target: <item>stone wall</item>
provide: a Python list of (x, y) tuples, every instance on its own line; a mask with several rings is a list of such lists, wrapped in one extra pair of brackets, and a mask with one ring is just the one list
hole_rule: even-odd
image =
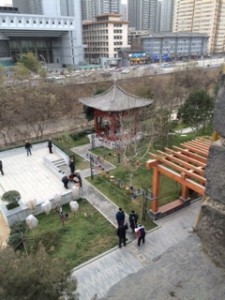
[(206, 169), (206, 183), (205, 200), (201, 209), (201, 216), (198, 224), (196, 228), (198, 234), (202, 241), (203, 247), (216, 263), (225, 268), (225, 117), (224, 119), (225, 111), (225, 89), (223, 85), (219, 91), (215, 104), (214, 121), (214, 127), (216, 131), (220, 135), (220, 139), (214, 142), (210, 148), (208, 158)]

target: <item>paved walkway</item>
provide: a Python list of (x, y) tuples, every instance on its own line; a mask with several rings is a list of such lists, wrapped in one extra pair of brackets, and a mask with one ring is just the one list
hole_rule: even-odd
[[(200, 207), (200, 201), (196, 201), (186, 208), (156, 222), (158, 227), (147, 234), (145, 244), (138, 247), (134, 235), (129, 230), (128, 235), (129, 241), (126, 247), (120, 249), (117, 247), (106, 253), (97, 257), (74, 269), (73, 274), (78, 280), (78, 292), (82, 300), (91, 300), (96, 295), (99, 297), (105, 297), (110, 288), (128, 276), (142, 270), (152, 262), (157, 260), (171, 247), (186, 239), (192, 232), (192, 228), (195, 224)], [(83, 196), (113, 224), (116, 226), (115, 215), (118, 209), (110, 200), (100, 193), (84, 179)], [(87, 152), (89, 148), (83, 147), (72, 149), (77, 154), (81, 154), (83, 158), (88, 159)], [(90, 175), (90, 170), (80, 171), (83, 178)]]

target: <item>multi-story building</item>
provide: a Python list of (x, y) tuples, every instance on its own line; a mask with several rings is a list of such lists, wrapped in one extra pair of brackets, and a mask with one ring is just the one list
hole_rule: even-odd
[(173, 25), (173, 32), (187, 31), (197, 33), (205, 33), (209, 36), (208, 51), (210, 53), (221, 53), (225, 51), (225, 0), (203, 0), (177, 0), (175, 3)]
[(169, 60), (180, 60), (186, 58), (198, 58), (207, 55), (207, 47), (208, 37), (206, 34), (194, 33), (182, 32), (177, 33), (168, 33), (154, 34), (150, 36), (141, 37), (142, 47), (143, 50), (146, 54), (152, 61)]
[(23, 0), (13, 0), (13, 6), (18, 8), (18, 13), (4, 13), (0, 12), (0, 58), (4, 59), (15, 60), (24, 52), (33, 52), (38, 58), (42, 58), (48, 63), (57, 63), (66, 66), (75, 66), (81, 64), (84, 59), (83, 55), (82, 34), (81, 8), (80, 1), (74, 0), (37, 0), (33, 1)]
[(156, 31), (156, 25), (157, 5), (157, 0), (128, 0), (128, 17), (129, 27), (135, 28), (137, 30), (149, 30), (149, 29), (154, 32)]
[(79, 0), (81, 1), (82, 15), (82, 19), (83, 21), (88, 20), (94, 20), (96, 16), (104, 14), (115, 13), (120, 14), (121, 12), (121, 0)]
[(100, 58), (114, 58), (118, 57), (118, 50), (124, 47), (128, 47), (127, 39), (128, 35), (128, 22), (121, 20), (121, 15), (117, 14), (105, 14), (96, 17), (95, 21), (83, 21), (83, 41), (86, 46), (85, 51), (85, 59), (87, 63), (94, 64), (99, 64)]
[(128, 31), (128, 44), (129, 44), (131, 48), (130, 50), (142, 50), (141, 40), (141, 37), (146, 36), (151, 36), (151, 31), (149, 30), (136, 30), (132, 28), (129, 28)]
[(162, 32), (172, 32), (172, 26), (173, 14), (174, 0), (163, 0), (161, 1), (160, 12), (160, 26), (159, 31)]

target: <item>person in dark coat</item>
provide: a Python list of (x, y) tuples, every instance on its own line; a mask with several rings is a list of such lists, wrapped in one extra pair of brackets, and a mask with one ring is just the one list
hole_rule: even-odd
[(74, 159), (72, 158), (70, 158), (69, 167), (72, 175), (73, 173), (74, 175), (75, 170), (75, 166)]
[(3, 165), (1, 159), (0, 162), (0, 171), (3, 176), (4, 174), (3, 169)]
[(52, 150), (52, 142), (50, 138), (48, 141), (49, 154), (50, 152), (52, 154), (53, 153)]
[(119, 226), (124, 224), (125, 218), (125, 214), (122, 208), (119, 208), (118, 212), (116, 214), (116, 218), (118, 225)]
[(125, 247), (126, 245), (126, 231), (128, 228), (127, 224), (123, 224), (119, 225), (119, 226), (117, 230), (117, 234), (119, 238), (119, 248), (121, 248), (122, 244), (122, 242)]
[(65, 175), (65, 176), (62, 177), (62, 181), (64, 185), (64, 186), (67, 190), (69, 187), (68, 188), (68, 184), (70, 180), (70, 178), (69, 177)]
[(129, 220), (130, 226), (132, 230), (133, 234), (135, 232), (135, 228), (137, 227), (138, 216), (136, 212), (133, 210), (132, 210), (130, 215), (129, 216)]
[(73, 175), (73, 180), (75, 183), (79, 183), (80, 187), (82, 187), (82, 179), (80, 175), (79, 170), (75, 171), (75, 173)]
[(146, 234), (144, 226), (143, 226), (140, 224), (138, 224), (137, 228), (135, 230), (136, 234), (138, 238), (138, 245), (139, 247), (142, 240), (143, 244), (145, 243), (145, 236)]
[(32, 146), (30, 142), (27, 140), (26, 139), (25, 148), (27, 151), (27, 156), (32, 155), (31, 150)]

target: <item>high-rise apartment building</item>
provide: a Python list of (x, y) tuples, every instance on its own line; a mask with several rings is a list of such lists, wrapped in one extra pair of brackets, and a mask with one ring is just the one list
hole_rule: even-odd
[(129, 27), (133, 28), (137, 30), (149, 30), (149, 29), (154, 32), (156, 31), (156, 25), (157, 5), (157, 0), (128, 0), (128, 17)]
[(7, 58), (17, 60), (21, 54), (29, 51), (34, 53), (38, 58), (42, 57), (48, 63), (55, 63), (67, 66), (75, 66), (81, 64), (84, 59), (83, 53), (82, 34), (81, 5), (80, 1), (74, 0), (13, 0), (13, 6), (19, 9), (17, 13), (10, 14), (0, 13), (0, 58)]
[(120, 13), (121, 11), (121, 0), (79, 0), (81, 1), (82, 15), (82, 20), (94, 20), (96, 16), (104, 14), (113, 13)]
[(173, 28), (173, 32), (187, 31), (197, 33), (205, 33), (209, 35), (208, 50), (209, 53), (221, 53), (225, 51), (225, 0), (176, 0), (174, 9)]
[(161, 1), (160, 12), (160, 26), (159, 31), (162, 32), (172, 32), (172, 26), (173, 14), (174, 0), (163, 0)]

